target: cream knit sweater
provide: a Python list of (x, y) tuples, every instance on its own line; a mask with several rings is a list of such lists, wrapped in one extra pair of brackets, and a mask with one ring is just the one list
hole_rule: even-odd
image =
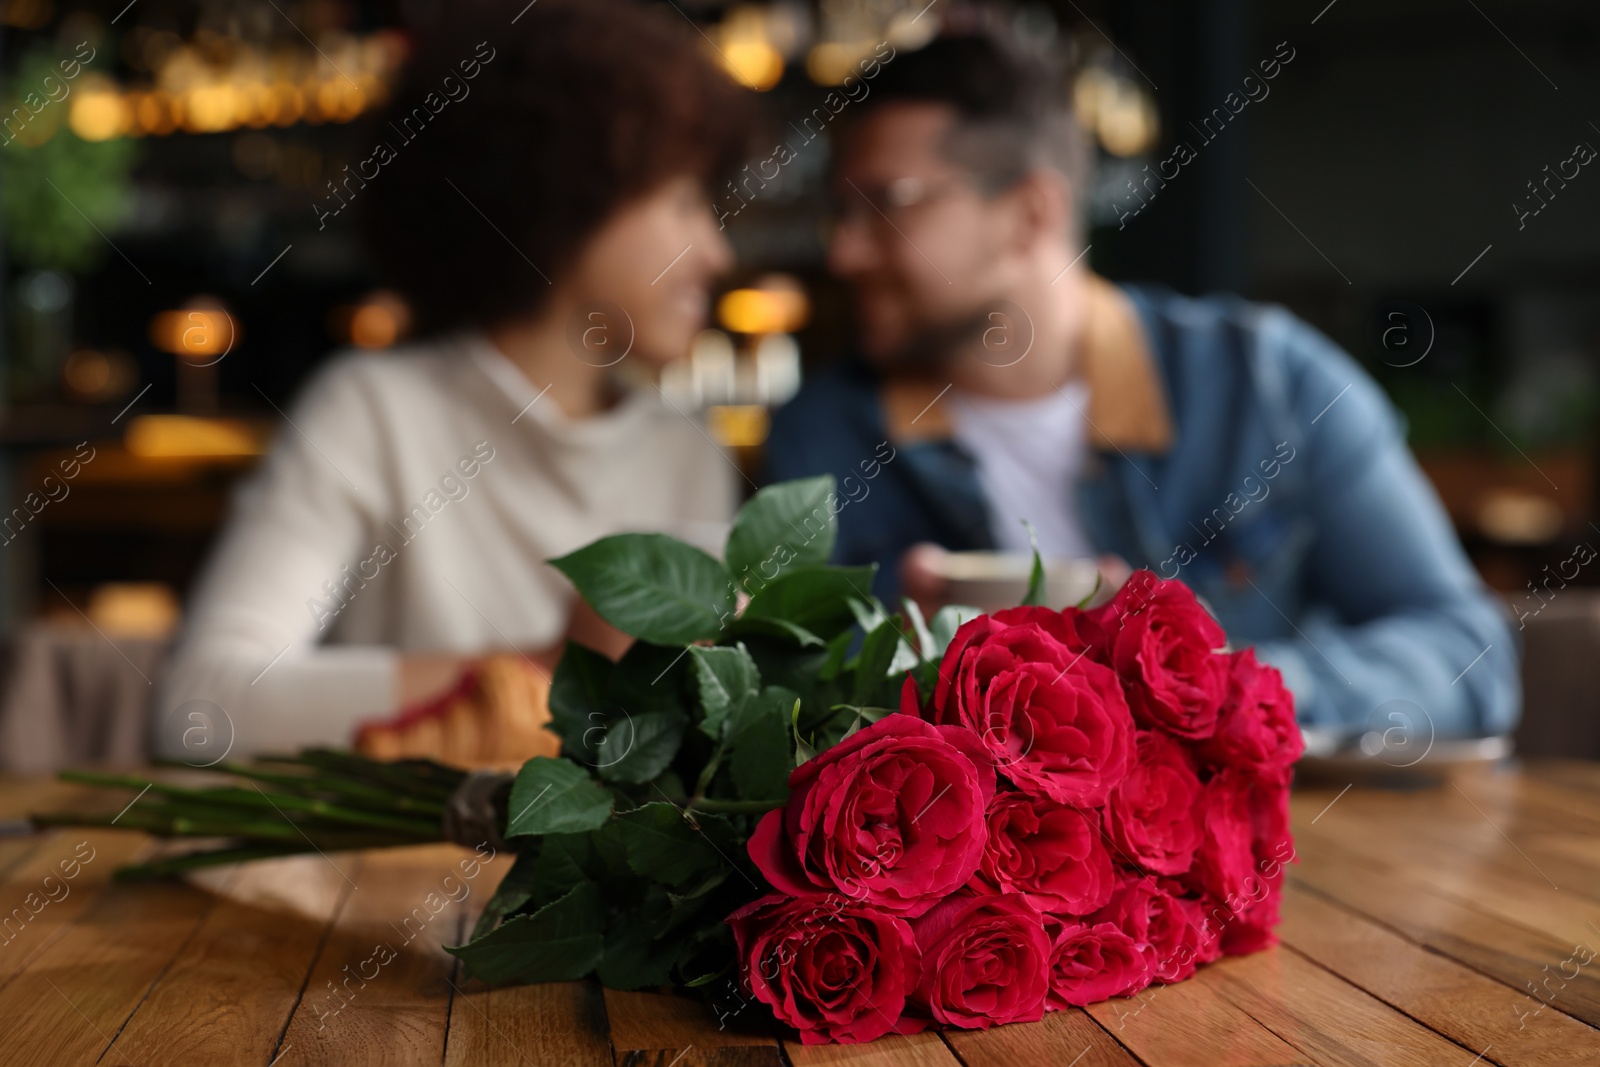
[(574, 591), (546, 561), (612, 532), (667, 531), (718, 554), (735, 504), (737, 470), (697, 425), (653, 390), (637, 391), (603, 415), (571, 422), (520, 371), (480, 336), (467, 336), (382, 354), (338, 356), (305, 388), (262, 467), (244, 489), (192, 599), (183, 636), (158, 696), (154, 750), (194, 763), (316, 743), (347, 745), (358, 722), (395, 711), (397, 660), (406, 651), (463, 653), (550, 647), (564, 635)]

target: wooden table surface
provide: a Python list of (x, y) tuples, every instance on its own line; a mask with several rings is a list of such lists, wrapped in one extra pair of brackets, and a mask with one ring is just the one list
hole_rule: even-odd
[[(699, 1002), (572, 983), (490, 990), (465, 980), (439, 945), (458, 942), (506, 866), (500, 859), (469, 882), (445, 882), (466, 852), (449, 846), (289, 859), (212, 872), (202, 884), (110, 885), (112, 869), (152, 847), (137, 833), (68, 830), (0, 841), (0, 1064), (53, 1065), (499, 1065), (795, 1067), (842, 1064), (996, 1067), (1267, 1067), (1271, 1065), (1600, 1065), (1600, 764), (1544, 763), (1461, 773), (1444, 785), (1402, 792), (1366, 787), (1297, 788), (1293, 811), (1301, 863), (1289, 870), (1280, 948), (1211, 965), (1181, 984), (996, 1030), (887, 1038), (866, 1046), (804, 1046), (754, 1030), (723, 1029)], [(0, 779), (0, 818), (61, 805), (76, 791), (53, 783)]]

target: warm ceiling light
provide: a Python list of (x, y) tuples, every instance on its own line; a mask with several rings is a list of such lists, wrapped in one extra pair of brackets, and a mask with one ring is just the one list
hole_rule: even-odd
[(768, 41), (756, 39), (742, 39), (726, 43), (721, 50), (725, 68), (734, 78), (747, 87), (757, 91), (766, 91), (776, 86), (781, 79), (784, 71), (784, 62), (781, 53)]
[(411, 325), (412, 313), (408, 304), (395, 292), (388, 290), (376, 290), (360, 298), (360, 303), (336, 307), (330, 314), (328, 322), (330, 333), (336, 340), (347, 342), (357, 347), (370, 350), (388, 348), (407, 335)]
[(760, 334), (792, 332), (805, 322), (809, 309), (805, 295), (802, 291), (791, 289), (748, 288), (730, 291), (721, 298), (718, 305), (718, 319), (725, 328), (737, 333)]
[(316, 102), (319, 109), (326, 118), (340, 122), (348, 121), (360, 114), (365, 105), (365, 93), (357, 86), (339, 76), (322, 82), (316, 93)]
[(239, 339), (238, 321), (225, 310), (213, 307), (193, 307), (159, 313), (151, 321), (149, 335), (153, 344), (161, 350), (194, 362), (213, 360), (229, 352)]
[(219, 132), (233, 128), (236, 124), (236, 117), (240, 109), (239, 93), (231, 84), (214, 82), (195, 86), (184, 94), (184, 128), (190, 132), (198, 133)]
[(133, 385), (137, 372), (132, 360), (126, 353), (115, 351), (105, 353), (90, 349), (81, 349), (71, 354), (63, 365), (62, 378), (68, 392), (74, 399), (89, 402), (104, 402), (126, 393)]
[(358, 347), (372, 349), (387, 348), (395, 342), (399, 335), (399, 321), (392, 308), (377, 304), (368, 304), (357, 308), (352, 315), (350, 325), (350, 341)]
[(77, 136), (87, 141), (103, 141), (124, 135), (132, 124), (131, 108), (122, 95), (107, 81), (84, 84), (71, 99), (68, 116), (68, 125)]
[(857, 72), (858, 63), (873, 51), (873, 42), (843, 42), (831, 41), (817, 44), (809, 50), (805, 64), (808, 74), (815, 83), (826, 86), (842, 85), (846, 77)]
[(179, 121), (179, 102), (173, 95), (163, 90), (157, 90), (141, 95), (134, 107), (135, 122), (140, 133), (165, 135), (174, 131)]
[(1152, 149), (1159, 139), (1159, 116), (1153, 101), (1137, 87), (1129, 85), (1126, 91), (1101, 98), (1097, 131), (1102, 144), (1111, 155), (1126, 158), (1140, 155)]
[(271, 123), (280, 126), (289, 126), (300, 120), (305, 111), (305, 99), (300, 89), (292, 83), (284, 81), (273, 84), (270, 88), (270, 102), (267, 106)]

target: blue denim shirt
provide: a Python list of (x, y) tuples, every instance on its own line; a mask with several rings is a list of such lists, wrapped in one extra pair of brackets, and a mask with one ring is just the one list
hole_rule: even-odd
[[(1077, 487), (1079, 516), (1096, 550), (1186, 582), (1210, 605), (1237, 646), (1253, 644), (1294, 689), (1301, 723), (1351, 734), (1392, 727), (1396, 710), (1413, 723), (1419, 755), (1427, 739), (1501, 734), (1514, 726), (1520, 709), (1517, 647), (1505, 617), (1466, 558), (1438, 498), (1406, 447), (1400, 419), (1376, 383), (1332, 341), (1282, 309), (1227, 296), (1188, 298), (1158, 288), (1124, 287), (1139, 314), (1176, 430), (1174, 447), (1160, 454), (1095, 450)], [(898, 599), (898, 562), (907, 546), (927, 540), (954, 550), (994, 547), (990, 512), (971, 457), (950, 440), (883, 444), (888, 437), (875, 376), (859, 362), (848, 361), (812, 379), (775, 417), (767, 447), (767, 475), (774, 481), (831, 472), (842, 483), (836, 561), (880, 564), (875, 591), (888, 602)]]

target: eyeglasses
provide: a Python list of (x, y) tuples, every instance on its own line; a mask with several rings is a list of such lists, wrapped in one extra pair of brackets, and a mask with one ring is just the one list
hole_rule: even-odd
[(835, 193), (826, 218), (826, 230), (831, 234), (844, 226), (863, 221), (880, 230), (887, 228), (898, 230), (915, 209), (946, 199), (971, 184), (961, 179), (949, 179), (931, 182), (917, 177), (903, 177), (877, 187), (863, 187), (846, 179), (846, 189)]

